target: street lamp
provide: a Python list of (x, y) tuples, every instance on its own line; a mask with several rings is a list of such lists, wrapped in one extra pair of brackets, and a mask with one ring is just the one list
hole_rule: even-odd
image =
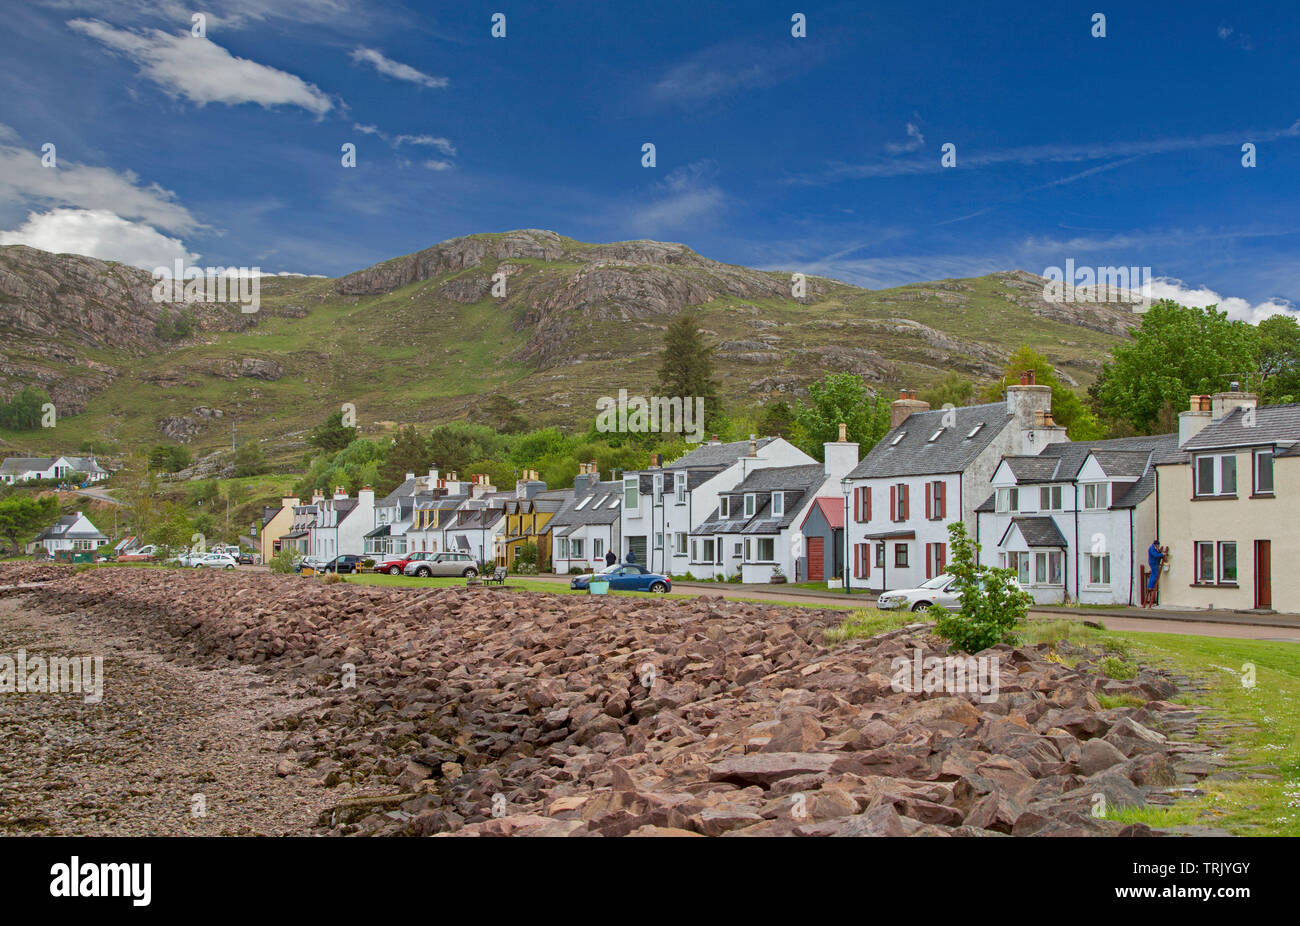
[(846, 477), (841, 480), (844, 497), (844, 527), (842, 532), (844, 549), (843, 585), (846, 594), (851, 594), (851, 577), (849, 543), (849, 533), (850, 513), (849, 509), (851, 485), (850, 480)]

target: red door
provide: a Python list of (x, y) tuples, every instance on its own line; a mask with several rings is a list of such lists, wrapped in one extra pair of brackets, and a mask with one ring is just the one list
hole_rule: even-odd
[(824, 537), (807, 537), (808, 581), (825, 581), (824, 541)]
[(1265, 540), (1256, 540), (1254, 544), (1255, 570), (1255, 608), (1260, 609), (1271, 609), (1271, 541)]

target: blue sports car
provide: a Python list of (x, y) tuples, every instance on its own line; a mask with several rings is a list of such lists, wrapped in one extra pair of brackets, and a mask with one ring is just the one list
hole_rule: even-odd
[(571, 581), (571, 588), (577, 590), (587, 590), (592, 579), (597, 577), (608, 579), (611, 591), (645, 591), (665, 594), (671, 590), (671, 579), (663, 575), (650, 572), (640, 565), (625, 563), (607, 567), (598, 573), (575, 576)]

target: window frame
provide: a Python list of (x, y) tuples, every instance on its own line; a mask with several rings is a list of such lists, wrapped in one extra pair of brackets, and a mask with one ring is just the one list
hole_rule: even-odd
[(909, 565), (910, 558), (909, 553), (909, 544), (905, 542), (894, 542), (894, 568), (910, 568)]
[[(1275, 463), (1276, 453), (1274, 448), (1261, 448), (1252, 452), (1252, 497), (1275, 497), (1276, 493), (1275, 472)], [(1265, 489), (1260, 489), (1260, 460), (1263, 456), (1268, 458), (1268, 475), (1269, 487)]]
[[(1237, 587), (1239, 583), (1239, 565), (1237, 557), (1237, 541), (1217, 541), (1215, 546), (1216, 562), (1216, 584), (1222, 586)], [(1224, 577), (1224, 565), (1225, 561), (1224, 552), (1225, 548), (1231, 548), (1232, 554), (1232, 563), (1233, 575), (1231, 579)]]
[(743, 499), (743, 511), (746, 518), (753, 517), (757, 509), (756, 498), (755, 493), (745, 493)]
[(772, 517), (784, 517), (784, 493), (780, 491), (775, 491), (771, 492), (770, 511)]

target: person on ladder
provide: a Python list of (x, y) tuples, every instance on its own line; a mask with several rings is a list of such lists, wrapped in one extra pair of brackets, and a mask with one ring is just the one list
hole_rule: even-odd
[(1148, 560), (1149, 572), (1145, 597), (1145, 607), (1153, 607), (1155, 603), (1160, 575), (1166, 555), (1165, 549), (1160, 546), (1158, 539), (1154, 539), (1148, 550)]

